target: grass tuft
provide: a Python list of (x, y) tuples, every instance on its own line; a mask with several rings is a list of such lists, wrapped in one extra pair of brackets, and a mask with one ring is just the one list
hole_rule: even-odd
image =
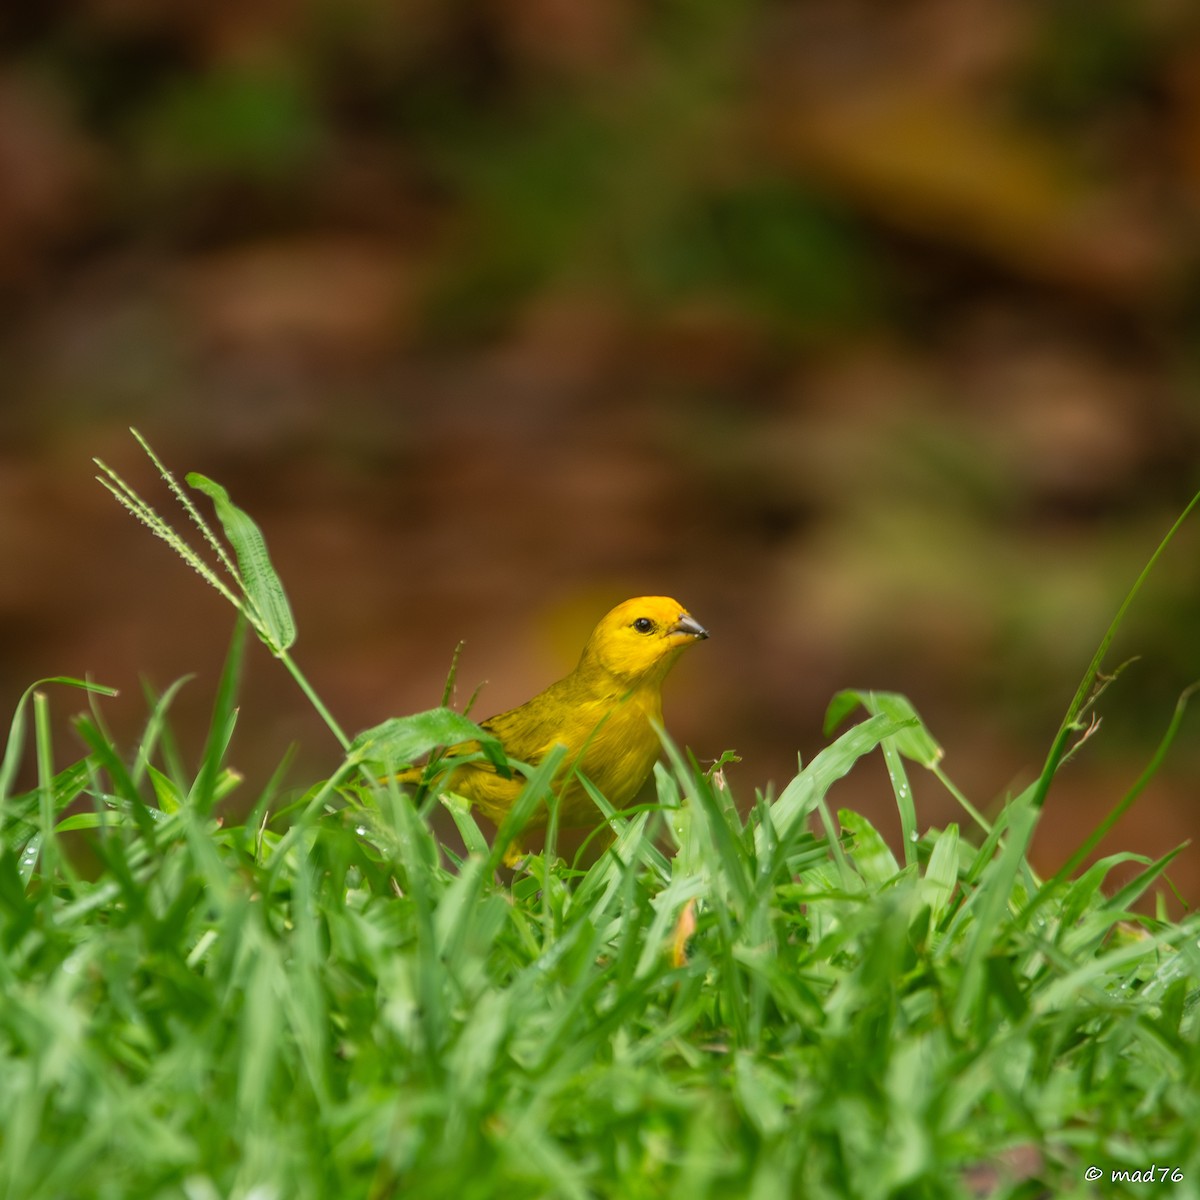
[[(828, 788), (869, 752), (928, 734), (914, 713), (872, 715), (831, 742), (779, 795), (742, 813), (720, 773), (705, 774), (669, 745), (654, 807), (613, 817), (615, 842), (586, 872), (535, 854), (507, 887), (496, 879), (497, 858), (465, 809), (445, 796), (465, 839), (463, 858), (444, 852), (411, 797), (395, 786), (316, 787), (296, 805), (269, 787), (245, 823), (215, 815), (235, 776), (226, 760), (240, 651), (232, 652), (201, 763), (189, 776), (167, 752), (171, 693), (156, 700), (141, 743), (118, 749), (95, 721), (80, 721), (86, 756), (55, 770), (43, 703), (33, 719), (37, 787), (6, 804), (0, 860), (0, 1191), (13, 1196), (421, 1197), (738, 1195), (839, 1197), (1142, 1194), (1086, 1184), (1084, 1170), (1131, 1171), (1155, 1162), (1198, 1180), (1200, 961), (1195, 917), (1172, 923), (1131, 911), (1171, 856), (1108, 895), (1104, 879), (1131, 855), (1112, 855), (1070, 879), (1039, 880), (1025, 853), (1038, 812), (1029, 793), (1012, 801), (977, 848), (953, 826), (924, 832), (897, 857), (863, 815), (829, 810)], [(88, 875), (72, 868), (69, 839), (85, 838), (100, 866)]]

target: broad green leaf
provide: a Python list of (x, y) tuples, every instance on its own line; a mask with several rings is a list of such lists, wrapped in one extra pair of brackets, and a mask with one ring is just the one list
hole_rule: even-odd
[(418, 713), (387, 720), (358, 734), (351, 743), (349, 753), (362, 761), (385, 764), (390, 769), (411, 765), (436, 749), (456, 746), (468, 742), (477, 742), (488, 759), (501, 770), (507, 770), (508, 766), (500, 740), (455, 710), (439, 707)]
[(221, 485), (201, 474), (193, 472), (186, 476), (188, 484), (212, 498), (217, 515), (236, 554), (243, 587), (254, 611), (256, 632), (276, 655), (283, 654), (296, 640), (295, 622), (283, 586), (271, 562), (263, 534), (251, 517), (231, 502), (227, 492)]
[[(885, 738), (905, 729), (905, 723), (884, 715), (877, 715), (854, 726), (820, 752), (791, 781), (770, 808), (771, 821), (781, 842), (788, 837), (795, 824), (808, 816), (833, 783), (848, 773), (857, 760), (874, 749)], [(762, 854), (766, 835), (761, 827), (756, 832), (756, 852)]]
[(930, 907), (931, 924), (936, 927), (939, 918), (952, 897), (958, 878), (959, 829), (957, 824), (951, 823), (938, 834), (922, 879), (920, 889), (923, 901)]
[(837, 814), (840, 827), (851, 839), (848, 851), (864, 881), (877, 886), (891, 882), (899, 872), (899, 867), (894, 856), (881, 835), (865, 817), (851, 810), (841, 809)]
[(901, 754), (927, 768), (935, 767), (944, 756), (944, 751), (929, 732), (910, 701), (900, 693), (848, 689), (838, 693), (828, 706), (824, 727), (827, 734), (832, 732), (859, 704), (872, 715), (884, 715), (903, 725), (903, 729), (894, 735), (896, 745)]
[(147, 763), (147, 771), (160, 807), (164, 813), (172, 813), (178, 811), (183, 802), (183, 797), (179, 790), (172, 780), (152, 765)]

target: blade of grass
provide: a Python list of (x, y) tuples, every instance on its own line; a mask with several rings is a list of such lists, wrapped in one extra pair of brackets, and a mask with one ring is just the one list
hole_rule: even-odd
[(34, 695), (42, 688), (54, 684), (78, 688), (90, 693), (107, 697), (118, 696), (116, 689), (65, 676), (54, 676), (41, 679), (30, 685), (22, 694), (16, 706), (10, 726), (4, 757), (0, 764), (0, 828), (3, 821), (5, 807), (20, 764), (26, 721), (26, 707)]
[(204, 814), (210, 813), (218, 798), (217, 784), (237, 720), (237, 698), (244, 656), (246, 624), (245, 619), (238, 617), (218, 685), (207, 739), (202, 753), (201, 766), (186, 802)]
[(1181, 694), (1176, 704), (1171, 720), (1152, 757), (1135, 782), (1122, 798), (1105, 816), (1049, 882), (1056, 886), (1073, 874), (1136, 801), (1160, 769), (1180, 729), (1189, 701), (1200, 687), (1199, 683), (1190, 686)]
[(1191, 500), (1160, 542), (1123, 600), (1087, 667), (1059, 728), (1033, 792), (1031, 803), (1035, 809), (1041, 808), (1047, 796), (1054, 776), (1068, 748), (1071, 737), (1078, 729), (1077, 720), (1088, 703), (1100, 674), (1103, 661), (1119, 629), (1150, 574), (1182, 525), (1200, 502), (1200, 491)]
[(986, 957), (1001, 936), (1001, 928), (1020, 869), (1038, 819), (1038, 812), (1029, 793), (1024, 793), (1007, 808), (1009, 837), (997, 856), (988, 865), (976, 889), (965, 901), (973, 912), (974, 922), (963, 960), (961, 979), (953, 1013), (954, 1027), (964, 1033), (970, 1016), (980, 1009), (980, 999), (986, 976), (984, 968)]
[(951, 823), (937, 836), (921, 882), (921, 895), (930, 908), (930, 924), (935, 928), (952, 897), (958, 882), (958, 862), (959, 832), (957, 824)]
[(794, 823), (804, 820), (833, 783), (845, 776), (860, 758), (875, 748), (884, 738), (894, 735), (909, 725), (907, 720), (899, 721), (885, 714), (877, 714), (853, 726), (815, 756), (809, 764), (794, 777), (771, 807), (772, 820), (780, 842), (788, 840)]

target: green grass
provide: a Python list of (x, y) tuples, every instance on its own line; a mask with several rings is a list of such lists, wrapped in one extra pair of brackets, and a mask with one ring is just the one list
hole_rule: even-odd
[[(1134, 912), (1168, 865), (1123, 854), (1041, 880), (1026, 856), (1056, 766), (1078, 737), (1094, 692), (1082, 687), (1041, 778), (987, 822), (942, 773), (937, 744), (901, 696), (847, 693), (833, 703), (831, 721), (867, 709), (775, 797), (733, 798), (719, 770), (703, 772), (667, 742), (654, 805), (609, 817), (616, 840), (591, 868), (574, 871), (548, 849), (505, 882), (497, 877), (498, 853), (455, 799), (375, 784), (363, 764), (429, 749), (464, 720), (443, 710), (389, 722), (353, 741), (336, 776), (301, 793), (271, 780), (240, 820), (230, 816), (239, 781), (229, 757), (244, 637), (238, 632), (221, 682), (201, 763), (185, 766), (170, 735), (170, 693), (155, 699), (139, 743), (118, 747), (103, 726), (101, 700), (75, 724), (86, 754), (60, 767), (43, 687), (22, 698), (0, 772), (0, 1193), (4, 1198), (431, 1198), (887, 1197), (1200, 1196), (1200, 922)], [(873, 753), (884, 753), (905, 837), (895, 853), (861, 814), (830, 810), (829, 787)], [(906, 772), (914, 765), (940, 778), (963, 805), (963, 828), (923, 829)], [(462, 833), (462, 856), (439, 844), (428, 818), (443, 803)], [(1142, 867), (1131, 883), (1106, 891), (1109, 869), (1132, 860)], [(19, 760), (28, 750), (36, 786), (15, 793)], [(1153, 1183), (1112, 1181), (1151, 1168)]]
[[(115, 748), (94, 715), (78, 719), (86, 756), (54, 770), (43, 696), (34, 699), (37, 788), (5, 799), (0, 884), (0, 1194), (9, 1197), (419, 1197), (910, 1196), (1150, 1194), (1084, 1183), (1084, 1171), (1177, 1167), (1185, 1177), (1168, 1194), (1195, 1195), (1200, 1173), (1197, 921), (1167, 922), (1130, 911), (1166, 864), (1145, 862), (1136, 880), (1109, 896), (1101, 885), (1120, 854), (1069, 880), (1039, 881), (1025, 856), (1037, 815), (1031, 792), (1010, 803), (978, 850), (952, 825), (905, 844), (902, 863), (860, 814), (828, 811), (826, 790), (866, 753), (920, 731), (897, 712), (872, 715), (830, 744), (772, 802), (761, 798), (744, 820), (727, 789), (675, 755), (657, 774), (659, 807), (614, 819), (617, 841), (586, 873), (539, 855), (506, 887), (470, 814), (454, 808), (469, 850), (460, 860), (439, 846), (425, 818), (397, 788), (318, 789), (292, 802), (268, 787), (244, 823), (212, 815), (234, 778), (222, 761), (234, 723), (236, 653), (217, 702), (206, 757), (193, 775), (172, 754), (164, 702), (137, 747)], [(86, 836), (101, 865), (81, 878), (63, 844)], [(1011, 1179), (1004, 1165), (1016, 1152), (1034, 1180)], [(693, 917), (685, 958), (675, 947)], [(892, 770), (901, 805), (910, 790)]]

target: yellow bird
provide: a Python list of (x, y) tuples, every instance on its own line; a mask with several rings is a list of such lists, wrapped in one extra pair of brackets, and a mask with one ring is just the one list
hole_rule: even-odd
[[(589, 636), (575, 669), (521, 706), (489, 718), (480, 724), (500, 740), (509, 759), (535, 766), (559, 744), (568, 751), (553, 784), (559, 799), (559, 822), (565, 828), (597, 822), (598, 811), (577, 777), (584, 774), (615, 808), (629, 806), (650, 773), (661, 749), (654, 723), (662, 723), (661, 685), (684, 649), (710, 635), (677, 601), (666, 597), (642, 597), (625, 601), (604, 616)], [(514, 804), (526, 780), (517, 773), (506, 779), (488, 762), (478, 761), (456, 766), (449, 762), (441, 788), (462, 795), (497, 825)], [(400, 775), (401, 782), (418, 782), (429, 769), (415, 768)], [(530, 821), (530, 827), (544, 827), (548, 817), (544, 810)], [(468, 743), (451, 751), (464, 753), (473, 747)]]

